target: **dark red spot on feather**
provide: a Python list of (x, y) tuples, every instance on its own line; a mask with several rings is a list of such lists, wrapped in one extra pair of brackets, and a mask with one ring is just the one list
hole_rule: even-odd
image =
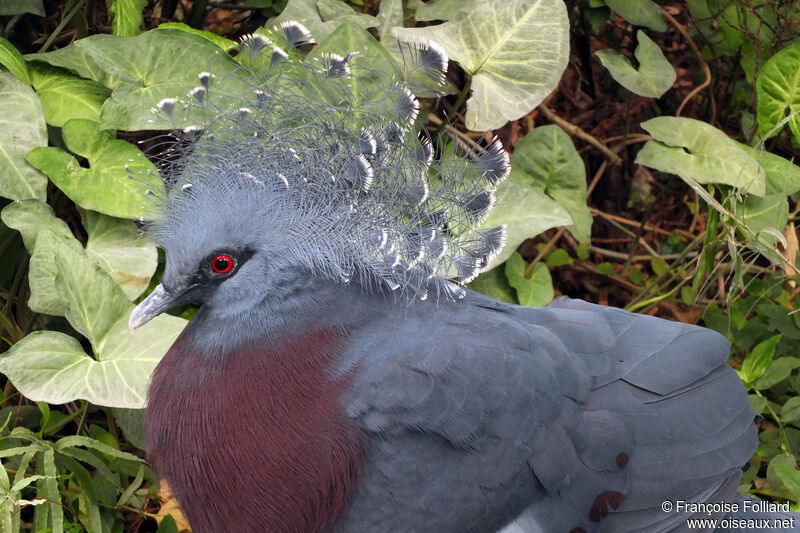
[(328, 362), (337, 354), (338, 338), (325, 333), (287, 340), (279, 345), (245, 349), (223, 355), (204, 356), (191, 352), (185, 339), (191, 323), (158, 365), (151, 384), (146, 421), (147, 451), (160, 476), (165, 477), (195, 533), (249, 533), (260, 531), (299, 533), (328, 531), (343, 512), (356, 483), (362, 463), (361, 437), (342, 411), (339, 400), (348, 382), (332, 380), (325, 372)]
[(628, 465), (629, 458), (628, 454), (624, 452), (622, 452), (617, 455), (616, 459), (616, 463), (619, 467), (620, 468), (624, 468)]
[(590, 510), (590, 521), (597, 522), (608, 515), (609, 511), (608, 507), (609, 505), (616, 510), (626, 497), (621, 493), (614, 491), (605, 491), (596, 498)]
[(586, 533), (585, 529), (584, 529), (580, 527), (576, 527), (576, 528), (571, 529), (569, 533)]

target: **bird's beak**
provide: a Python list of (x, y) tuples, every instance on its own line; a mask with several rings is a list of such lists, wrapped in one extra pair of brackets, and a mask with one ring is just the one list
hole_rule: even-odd
[(140, 327), (171, 307), (175, 304), (175, 296), (164, 288), (163, 284), (159, 284), (148, 297), (143, 300), (132, 312), (129, 319), (129, 329), (134, 330)]

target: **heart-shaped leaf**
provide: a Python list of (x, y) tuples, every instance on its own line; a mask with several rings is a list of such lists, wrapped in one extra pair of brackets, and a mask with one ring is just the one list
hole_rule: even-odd
[(401, 40), (410, 41), (426, 38), (437, 42), (443, 46), (451, 58), (459, 63), (471, 76), (472, 95), (467, 102), (466, 125), (473, 130), (495, 129), (530, 112), (555, 88), (566, 66), (569, 55), (569, 25), (565, 6), (561, 0), (509, 0), (501, 2), (477, 2), (469, 9), (462, 10), (450, 21), (443, 24), (421, 28), (398, 28), (395, 32)]
[(516, 289), (517, 296), (520, 304), (531, 307), (542, 307), (551, 302), (554, 296), (554, 291), (549, 270), (545, 263), (537, 263), (532, 272), (530, 278), (525, 278), (524, 273), (528, 265), (519, 253), (514, 252), (505, 265), (505, 273), (509, 284)]
[(163, 193), (163, 184), (155, 167), (136, 146), (126, 141), (115, 139), (112, 133), (101, 131), (97, 122), (81, 119), (74, 119), (65, 123), (62, 131), (66, 146), (74, 153), (87, 158), (90, 168), (83, 168), (74, 157), (60, 148), (50, 147), (37, 148), (28, 155), (28, 161), (47, 175), (70, 199), (83, 208), (122, 218), (142, 218), (153, 209), (151, 197), (160, 197)]
[[(236, 94), (243, 94), (250, 84), (246, 79), (246, 74), (236, 62), (216, 44), (201, 36), (177, 29), (156, 29), (134, 37), (96, 35), (79, 40), (65, 48), (44, 54), (32, 54), (25, 57), (71, 70), (83, 77), (96, 81), (113, 90), (111, 96), (104, 104), (101, 114), (102, 129), (138, 130), (149, 129), (167, 129), (152, 115), (151, 111), (162, 99), (183, 97), (198, 84), (198, 74), (208, 71), (214, 74), (217, 87), (224, 88)], [(185, 127), (188, 123), (171, 123), (169, 127)]]
[(468, 284), (468, 288), (485, 295), (496, 300), (514, 304), (518, 303), (513, 291), (503, 270), (496, 268), (490, 271), (482, 273), (474, 280)]
[(661, 171), (692, 179), (701, 184), (720, 183), (736, 187), (742, 192), (763, 196), (765, 192), (766, 173), (754, 158), (723, 132), (704, 122), (690, 118), (664, 116), (648, 120), (640, 125), (654, 137), (639, 151), (635, 162)]
[(0, 369), (24, 395), (36, 401), (60, 404), (82, 398), (98, 405), (132, 408), (144, 408), (150, 375), (160, 359), (177, 337), (185, 324), (184, 320), (166, 315), (160, 316), (131, 333), (128, 327), (128, 318), (134, 307), (113, 280), (80, 250), (76, 250), (56, 238), (52, 232), (44, 230), (37, 238), (37, 250), (50, 237), (56, 267), (55, 288), (65, 306), (65, 315), (75, 329), (87, 337), (94, 348), (95, 359), (86, 354), (77, 340), (61, 333), (49, 331), (31, 333), (0, 358)]
[(536, 128), (525, 136), (512, 153), (510, 180), (538, 188), (561, 205), (569, 214), (573, 222), (567, 227), (580, 242), (589, 242), (592, 218), (586, 204), (586, 173), (583, 161), (575, 148), (569, 136), (560, 128), (553, 124)]
[(637, 31), (638, 46), (635, 51), (635, 56), (639, 66), (638, 70), (633, 67), (628, 59), (620, 53), (611, 49), (599, 50), (595, 53), (602, 63), (609, 71), (614, 79), (627, 89), (639, 95), (654, 98), (659, 98), (672, 87), (676, 78), (675, 70), (662, 53), (660, 47), (649, 38), (642, 30)]

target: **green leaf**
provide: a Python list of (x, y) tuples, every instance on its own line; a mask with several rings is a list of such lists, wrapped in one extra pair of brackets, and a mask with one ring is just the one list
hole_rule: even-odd
[(89, 120), (74, 119), (65, 123), (62, 131), (66, 146), (74, 153), (86, 158), (90, 168), (83, 168), (73, 156), (60, 148), (44, 147), (33, 150), (27, 158), (32, 165), (46, 174), (70, 199), (83, 208), (122, 218), (143, 218), (153, 207), (148, 190), (156, 197), (163, 196), (163, 184), (154, 166), (134, 144), (115, 139), (111, 133), (100, 131), (98, 123)]
[(357, 13), (343, 2), (336, 0), (289, 0), (286, 6), (279, 16), (269, 21), (268, 26), (276, 26), (285, 21), (298, 21), (306, 26), (318, 42), (325, 39), (342, 24), (347, 22), (352, 23), (364, 29), (378, 26), (379, 22), (377, 18), (361, 13)]
[(31, 85), (31, 80), (28, 65), (21, 53), (17, 50), (15, 46), (5, 39), (0, 36), (0, 64), (7, 69), (21, 81), (27, 85)]
[(794, 369), (800, 367), (800, 359), (793, 357), (782, 357), (771, 361), (771, 362), (760, 378), (755, 381), (753, 387), (759, 390), (767, 389), (783, 381), (789, 377)]
[(148, 0), (109, 0), (108, 5), (109, 12), (113, 14), (112, 23), (112, 34), (120, 36), (134, 36), (138, 34), (143, 22), (143, 9), (148, 5)]
[(84, 211), (82, 214), (83, 224), (88, 233), (86, 251), (88, 258), (105, 270), (122, 289), (130, 300), (134, 300), (146, 290), (157, 266), (157, 251), (153, 244), (140, 238), (139, 230), (132, 221), (111, 217), (92, 211)]
[(681, 287), (681, 299), (685, 305), (694, 305), (697, 295), (697, 290), (693, 287), (688, 285), (684, 285), (686, 286)]
[(38, 434), (37, 434), (39, 438), (43, 438), (42, 437), (44, 430), (48, 425), (50, 421), (50, 409), (48, 404), (40, 401), (41, 402), (36, 402), (37, 406), (40, 410), (42, 414), (42, 419), (41, 428)]
[(192, 117), (185, 117), (186, 123), (175, 123), (166, 128), (157, 123), (150, 110), (164, 98), (182, 97), (199, 84), (197, 75), (207, 70), (216, 76), (216, 86), (234, 94), (241, 94), (251, 85), (234, 59), (206, 38), (177, 29), (157, 29), (132, 37), (95, 35), (79, 40), (65, 48), (44, 54), (30, 54), (26, 58), (45, 62), (74, 71), (82, 77), (94, 80), (113, 90), (111, 96), (104, 104), (101, 114), (101, 128), (106, 129), (132, 130), (177, 128), (187, 126)]
[(536, 128), (525, 136), (512, 153), (510, 181), (532, 185), (557, 202), (569, 213), (573, 223), (567, 227), (580, 242), (589, 242), (592, 220), (591, 215), (586, 204), (586, 173), (583, 161), (577, 152), (569, 136), (560, 127), (553, 125), (547, 125)]
[(569, 255), (567, 251), (562, 248), (558, 248), (547, 254), (546, 259), (546, 263), (549, 268), (555, 268), (560, 266), (569, 265), (573, 265), (573, 258)]
[(48, 500), (47, 507), (49, 507), (50, 521), (54, 533), (63, 531), (63, 509), (61, 506), (61, 497), (58, 489), (57, 474), (57, 469), (55, 463), (54, 451), (51, 448), (40, 452), (40, 466), (44, 471), (45, 478), (41, 480), (41, 485), (38, 484), (37, 495)]
[[(55, 249), (63, 245), (83, 255), (83, 247), (73, 236), (66, 223), (56, 217), (48, 205), (31, 199), (9, 204), (0, 215), (6, 225), (19, 231), (27, 249), (32, 256), (30, 264), (29, 283), (31, 294), (28, 307), (37, 312), (62, 316), (66, 309), (66, 303), (55, 288), (56, 267), (55, 260)], [(111, 275), (131, 299), (142, 292), (147, 285), (156, 265), (156, 254), (154, 246), (139, 239), (136, 227), (132, 222), (104, 216), (97, 213), (84, 213), (84, 223), (89, 235), (89, 241), (87, 247), (88, 257)]]
[(3, 0), (0, 3), (0, 15), (16, 15), (25, 13), (29, 13), (43, 17), (46, 14), (44, 9), (42, 0)]
[(765, 172), (754, 158), (723, 132), (704, 122), (690, 118), (664, 116), (651, 119), (640, 125), (654, 137), (638, 153), (635, 163), (693, 180), (700, 184), (721, 183), (739, 188), (742, 192), (763, 196), (765, 192)]
[(124, 319), (131, 305), (121, 290), (109, 276), (87, 258), (85, 254), (65, 246), (56, 246), (54, 251), (57, 270), (55, 281), (56, 290), (67, 304), (65, 316), (72, 326), (90, 341), (96, 353), (101, 353), (112, 329), (117, 322)]
[(595, 53), (602, 63), (609, 71), (614, 79), (624, 87), (634, 93), (643, 96), (653, 98), (659, 98), (671, 88), (676, 79), (676, 72), (659, 48), (643, 31), (639, 30), (637, 34), (638, 45), (635, 51), (635, 56), (639, 66), (638, 71), (633, 67), (628, 59), (620, 53), (611, 49), (599, 50)]
[(765, 397), (754, 394), (748, 394), (748, 400), (751, 408), (757, 413), (762, 413), (767, 407), (768, 402)]
[(157, 533), (180, 533), (176, 523), (174, 518), (168, 513), (162, 520), (157, 530)]
[(186, 32), (200, 36), (212, 42), (226, 52), (230, 52), (231, 50), (238, 49), (238, 45), (235, 41), (231, 40), (209, 31), (196, 29), (184, 23), (176, 22), (167, 22), (159, 25), (157, 29), (174, 29)]
[(751, 352), (743, 362), (740, 372), (741, 377), (745, 383), (752, 383), (763, 375), (772, 360), (777, 343), (781, 340), (781, 334), (771, 337), (755, 346)]
[(73, 238), (72, 232), (64, 221), (56, 217), (51, 207), (45, 203), (34, 199), (16, 201), (6, 206), (0, 213), (0, 218), (7, 226), (20, 232), (26, 249), (29, 254), (33, 254), (39, 232), (43, 230), (49, 230), (62, 237)]
[(482, 273), (474, 280), (467, 285), (468, 288), (502, 302), (510, 303), (514, 304), (518, 303), (514, 295), (512, 287), (509, 285), (508, 280), (502, 269), (494, 269), (490, 271)]
[[(72, 326), (88, 338), (94, 348), (97, 361), (86, 355), (77, 341), (63, 334), (52, 332), (40, 332), (29, 335), (11, 348), (5, 357), (0, 358), (0, 370), (29, 398), (55, 404), (84, 398), (94, 404), (119, 407), (140, 408), (144, 406), (149, 377), (156, 364), (178, 335), (186, 321), (166, 315), (158, 317), (150, 328), (148, 324), (132, 333), (127, 326), (128, 317), (133, 307), (111, 278), (90, 261), (83, 253), (59, 243), (53, 246), (56, 266), (55, 288), (66, 306), (65, 313)], [(53, 232), (43, 231), (38, 237), (37, 250)]]
[(97, 405), (117, 407), (140, 408), (144, 407), (150, 376), (161, 357), (176, 338), (185, 321), (166, 315), (154, 318), (155, 325), (149, 327), (150, 323), (142, 326), (143, 334), (127, 332), (140, 349), (118, 354), (102, 361), (97, 361), (86, 355), (78, 341), (62, 333), (50, 331), (33, 332), (16, 344), (5, 354), (0, 357), (0, 372), (6, 375), (22, 394), (31, 399), (57, 404), (83, 399)]
[(776, 476), (789, 490), (795, 497), (800, 498), (800, 472), (795, 465), (790, 465), (788, 461), (778, 463), (773, 466), (773, 470)]
[(30, 261), (30, 268), (28, 278), (31, 293), (28, 303), (28, 307), (35, 312), (53, 315), (63, 316), (67, 308), (67, 302), (56, 289), (55, 282), (57, 271), (55, 256), (55, 250), (60, 247), (68, 247), (79, 253), (84, 253), (81, 245), (74, 237), (61, 235), (47, 229), (39, 230), (36, 240), (36, 245)]
[(25, 156), (34, 148), (47, 145), (47, 132), (41, 103), (32, 89), (9, 72), (0, 72), (0, 101), (3, 107), (4, 122), (0, 132), (0, 196), (14, 200), (34, 198), (44, 201), (46, 196), (47, 178), (25, 160)]
[(137, 456), (127, 452), (122, 451), (99, 440), (81, 435), (72, 435), (61, 438), (55, 443), (54, 448), (57, 451), (64, 451), (70, 448), (77, 447), (82, 447), (94, 449), (108, 456), (118, 459), (136, 462), (137, 463), (142, 463), (145, 461)]
[(778, 455), (777, 455), (770, 460), (767, 470), (767, 479), (774, 488), (779, 488), (783, 483), (782, 479), (778, 475), (776, 469), (782, 467), (793, 470), (797, 468), (796, 463), (796, 458), (792, 455), (783, 453)]
[(112, 408), (114, 419), (118, 426), (129, 443), (140, 449), (144, 450), (146, 446), (146, 442), (144, 434), (144, 417), (145, 411), (141, 409)]
[(100, 83), (75, 76), (64, 70), (39, 63), (34, 63), (32, 70), (33, 85), (41, 101), (47, 123), (61, 128), (68, 120), (78, 118), (99, 122), (102, 107), (111, 92)]
[(428, 0), (417, 8), (414, 14), (415, 21), (430, 21), (439, 20), (446, 21), (455, 17), (460, 11), (474, 8), (475, 2), (460, 0)]
[(644, 277), (641, 270), (635, 267), (628, 267), (628, 276), (631, 281), (635, 284), (640, 285), (644, 282)]
[(587, 243), (581, 241), (576, 248), (576, 255), (579, 260), (584, 261), (588, 260), (590, 256), (589, 253), (589, 249)]
[(595, 273), (601, 275), (612, 276), (618, 274), (612, 263), (608, 262), (603, 262), (598, 264), (595, 268)]
[(452, 20), (440, 25), (409, 29), (397, 29), (396, 34), (401, 40), (410, 41), (426, 38), (440, 43), (452, 59), (471, 75), (472, 96), (468, 99), (465, 121), (467, 128), (474, 130), (495, 129), (530, 112), (556, 87), (567, 64), (569, 53), (569, 24), (564, 3), (560, 0), (509, 0), (502, 2), (477, 2), (472, 8), (458, 12)]
[(785, 194), (768, 194), (762, 197), (748, 195), (743, 202), (732, 199), (732, 211), (735, 217), (747, 227), (752, 234), (747, 236), (749, 245), (760, 251), (766, 256), (781, 261), (774, 248), (776, 243), (782, 234), (787, 222), (789, 211), (789, 205)]
[(661, 8), (651, 0), (604, 0), (606, 5), (616, 12), (632, 24), (638, 26), (645, 26), (657, 31), (662, 32), (667, 30), (667, 24)]
[(5, 467), (0, 470), (0, 525), (3, 531), (16, 532), (19, 528), (15, 528), (12, 516), (12, 511), (15, 511), (15, 501), (17, 498), (17, 493), (14, 491), (10, 491), (10, 482)]
[(651, 256), (650, 261), (651, 259), (651, 267), (656, 275), (661, 275), (668, 271), (669, 267), (664, 259), (658, 256)]
[(539, 189), (508, 179), (499, 184), (497, 190), (497, 201), (489, 216), (481, 227), (488, 228), (506, 225), (506, 243), (502, 251), (489, 262), (487, 269), (491, 269), (504, 262), (516, 249), (522, 242), (551, 228), (572, 224), (572, 219), (565, 209)]
[(43, 479), (47, 476), (41, 475), (35, 475), (28, 477), (24, 478), (17, 482), (9, 489), (13, 492), (21, 490), (39, 479)]
[(763, 147), (756, 148), (737, 142), (736, 144), (751, 155), (761, 166), (764, 169), (766, 178), (765, 191), (766, 195), (779, 194), (785, 196), (791, 195), (800, 190), (800, 167), (789, 160), (767, 151)]
[(141, 486), (144, 479), (145, 467), (144, 465), (140, 465), (135, 478), (123, 492), (117, 502), (116, 507), (118, 508), (127, 504), (134, 494)]
[(395, 36), (392, 30), (397, 27), (402, 27), (404, 23), (403, 3), (402, 0), (382, 0), (379, 6), (379, 11), (377, 16), (378, 24), (378, 35), (382, 43), (389, 44), (396, 42)]
[(795, 396), (788, 399), (781, 409), (781, 420), (785, 423), (790, 423), (800, 421), (800, 397)]
[(695, 26), (699, 31), (715, 56), (730, 56), (736, 54), (745, 40), (745, 35), (749, 33), (741, 28), (731, 24), (738, 22), (743, 16), (747, 16), (746, 10), (739, 9), (739, 1), (725, 0), (725, 5), (716, 0), (712, 2), (708, 0), (687, 0), (687, 6)]
[(781, 130), (775, 127), (789, 115), (789, 125), (796, 139), (800, 141), (800, 84), (800, 42), (793, 44), (782, 50), (769, 59), (759, 72), (756, 84), (758, 131), (761, 138), (766, 139), (776, 134)]
[(525, 278), (524, 273), (529, 264), (518, 253), (514, 252), (506, 263), (505, 272), (509, 284), (516, 289), (517, 296), (520, 304), (531, 307), (539, 307), (544, 306), (551, 302), (554, 296), (551, 276), (546, 264), (542, 263), (537, 263), (532, 272), (530, 278)]
[(106, 35), (96, 35), (75, 41), (72, 45), (49, 52), (29, 54), (24, 56), (29, 62), (38, 61), (69, 70), (76, 73), (81, 77), (100, 82), (105, 86), (112, 89), (122, 84), (122, 80), (106, 72), (95, 57), (98, 52), (117, 44), (122, 46), (121, 37)]

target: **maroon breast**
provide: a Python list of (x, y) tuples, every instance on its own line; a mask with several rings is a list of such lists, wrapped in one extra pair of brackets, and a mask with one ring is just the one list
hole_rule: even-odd
[(155, 370), (151, 385), (146, 420), (147, 452), (158, 474), (168, 482), (195, 533), (240, 532), (320, 532), (329, 530), (343, 511), (357, 480), (362, 460), (359, 432), (349, 424), (339, 401), (348, 384), (346, 379), (334, 379), (325, 372), (340, 342), (333, 334), (322, 333), (311, 336), (291, 339), (274, 346), (244, 349), (223, 355), (211, 356), (190, 352), (182, 334)]

